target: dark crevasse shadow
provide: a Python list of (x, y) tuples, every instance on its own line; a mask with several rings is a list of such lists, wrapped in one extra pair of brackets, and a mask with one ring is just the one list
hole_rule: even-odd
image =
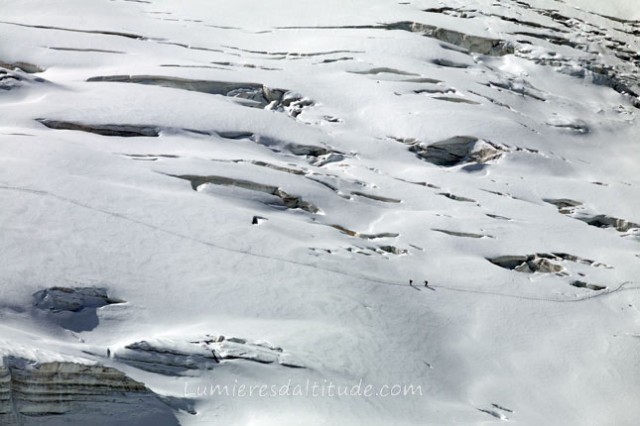
[(97, 309), (93, 308), (86, 308), (78, 312), (68, 312), (64, 311), (60, 312), (49, 311), (44, 314), (49, 322), (56, 324), (65, 329), (75, 332), (93, 331), (99, 324), (99, 319), (97, 313)]
[(47, 320), (69, 330), (76, 332), (90, 331), (96, 328), (99, 324), (97, 309), (110, 304), (125, 303), (121, 300), (109, 297), (105, 288), (97, 287), (52, 287), (33, 293), (33, 306), (44, 314)]

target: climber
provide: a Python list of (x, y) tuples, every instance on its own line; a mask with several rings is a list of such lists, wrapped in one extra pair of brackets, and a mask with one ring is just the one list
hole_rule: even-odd
[(262, 221), (267, 220), (268, 220), (267, 218), (260, 216), (253, 216), (252, 221), (252, 225), (259, 225)]

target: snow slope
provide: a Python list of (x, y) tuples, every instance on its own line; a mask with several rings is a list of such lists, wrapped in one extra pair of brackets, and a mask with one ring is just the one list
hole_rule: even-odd
[[(640, 414), (640, 339), (640, 191), (638, 138), (640, 18), (634, 1), (543, 0), (391, 1), (377, 0), (179, 2), (172, 0), (0, 0), (0, 353), (0, 420), (6, 424), (119, 424), (129, 415), (129, 424), (236, 425), (489, 425), (507, 421), (523, 425), (635, 425)], [(215, 395), (216, 386), (226, 386), (231, 395)], [(63, 402), (56, 389), (71, 389)]]

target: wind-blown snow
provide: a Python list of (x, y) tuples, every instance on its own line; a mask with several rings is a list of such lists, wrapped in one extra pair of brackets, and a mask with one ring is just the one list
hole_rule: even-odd
[[(9, 372), (18, 359), (35, 369), (45, 363), (105, 365), (148, 387), (162, 402), (165, 424), (278, 425), (282, 424), (477, 425), (510, 421), (525, 425), (635, 425), (639, 416), (640, 273), (639, 82), (640, 15), (634, 1), (543, 0), (515, 1), (254, 1), (92, 0), (28, 1), (0, 0), (0, 351)], [(0, 386), (0, 421), (45, 425), (48, 418), (24, 414)], [(115, 424), (105, 408), (96, 413), (79, 403), (67, 421), (79, 424)], [(255, 387), (252, 395), (214, 395), (214, 386)], [(328, 385), (358, 390), (370, 385), (374, 395), (328, 395)], [(385, 395), (412, 386), (415, 394)], [(157, 410), (150, 401), (143, 412)]]

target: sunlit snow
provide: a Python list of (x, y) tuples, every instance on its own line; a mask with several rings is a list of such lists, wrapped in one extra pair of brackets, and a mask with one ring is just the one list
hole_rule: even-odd
[(0, 0), (0, 357), (0, 425), (484, 425), (508, 422), (523, 425), (638, 425), (640, 391), (640, 137), (640, 8), (634, 0), (420, 0), (400, 2), (385, 0), (228, 0)]

